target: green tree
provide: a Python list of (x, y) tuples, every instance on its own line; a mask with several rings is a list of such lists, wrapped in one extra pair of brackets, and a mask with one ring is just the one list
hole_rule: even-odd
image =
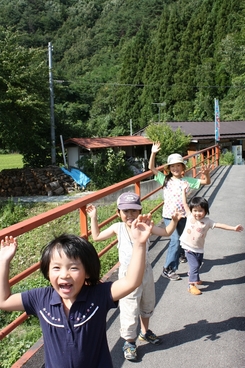
[(48, 138), (50, 134), (49, 106), (48, 73), (44, 51), (41, 49), (25, 48), (19, 45), (19, 34), (10, 30), (5, 30), (1, 27), (0, 32), (0, 124), (1, 138), (5, 147), (10, 149), (15, 148), (23, 155), (25, 164), (37, 166), (48, 164), (45, 161), (50, 151), (50, 143)]
[(148, 38), (148, 32), (147, 27), (144, 23), (140, 28), (137, 34), (122, 52), (122, 57), (123, 61), (120, 76), (120, 83), (121, 85), (116, 96), (117, 109), (116, 110), (117, 117), (116, 118), (116, 124), (124, 127), (125, 134), (129, 133), (129, 122), (132, 118), (133, 126), (133, 130), (135, 131), (147, 124), (145, 119), (141, 121), (141, 110), (143, 106), (141, 103), (141, 96), (144, 84), (143, 80), (144, 70), (148, 53), (148, 46), (147, 42)]
[(146, 135), (154, 142), (161, 142), (161, 149), (157, 156), (157, 160), (159, 164), (164, 164), (162, 163), (167, 162), (167, 158), (170, 154), (174, 153), (178, 153), (182, 155), (185, 155), (188, 146), (190, 142), (191, 138), (190, 136), (186, 136), (179, 127), (176, 131), (172, 130), (170, 126), (166, 123), (162, 123), (158, 124), (150, 124), (146, 129)]
[[(165, 102), (166, 106), (161, 112), (162, 121), (201, 120), (213, 120), (213, 98), (219, 98), (222, 115), (227, 118), (243, 118), (241, 103), (243, 96), (243, 69), (241, 60), (245, 43), (244, 34), (244, 1), (238, 0), (140, 0), (113, 1), (109, 0), (78, 1), (70, 0), (53, 0), (46, 2), (39, 0), (1, 0), (0, 5), (0, 24), (4, 27), (12, 26), (14, 31), (19, 30), (18, 46), (28, 49), (40, 47), (46, 52), (48, 42), (52, 42), (54, 49), (53, 56), (55, 80), (65, 80), (69, 87), (61, 90), (55, 85), (55, 119), (57, 134), (68, 135), (77, 134), (89, 136), (121, 135), (129, 133), (129, 122), (132, 118), (134, 132), (143, 127), (150, 121), (157, 121), (159, 108), (151, 103)], [(48, 117), (44, 115), (39, 117), (39, 130)], [(39, 135), (46, 135), (41, 130)], [(238, 82), (241, 88), (237, 88)], [(0, 67), (4, 69), (6, 65)]]

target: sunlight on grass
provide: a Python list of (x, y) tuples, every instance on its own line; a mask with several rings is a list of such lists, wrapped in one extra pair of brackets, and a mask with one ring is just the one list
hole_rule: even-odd
[(19, 154), (0, 154), (0, 171), (4, 170), (5, 169), (13, 169), (17, 168), (19, 169), (23, 168), (23, 162), (22, 160), (23, 156)]

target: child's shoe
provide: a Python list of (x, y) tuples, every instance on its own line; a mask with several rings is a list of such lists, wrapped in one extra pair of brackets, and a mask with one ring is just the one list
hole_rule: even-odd
[(122, 347), (124, 354), (124, 358), (127, 360), (132, 361), (136, 361), (137, 359), (137, 354), (136, 343), (134, 342), (129, 342), (125, 341), (123, 348)]
[(186, 259), (185, 255), (181, 255), (179, 258), (180, 263), (186, 263), (187, 261), (187, 257)]
[(139, 336), (139, 340), (144, 341), (146, 341), (152, 344), (157, 345), (161, 344), (161, 342), (162, 342), (160, 338), (155, 335), (152, 331), (148, 329), (146, 333), (144, 335), (141, 330)]
[(162, 276), (167, 278), (172, 281), (182, 280), (181, 279), (181, 277), (169, 268), (163, 268)]
[(191, 294), (195, 295), (199, 295), (203, 293), (194, 285), (192, 285), (190, 284), (188, 288), (188, 290)]

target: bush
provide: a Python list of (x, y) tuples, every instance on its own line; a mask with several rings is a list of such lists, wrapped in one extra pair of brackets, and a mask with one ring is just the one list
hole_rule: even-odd
[(128, 163), (125, 160), (125, 151), (114, 152), (112, 148), (109, 148), (99, 153), (96, 154), (96, 156), (90, 156), (84, 157), (76, 163), (86, 175), (90, 177), (91, 181), (87, 187), (88, 190), (92, 190), (101, 189), (124, 180), (133, 176), (133, 173), (130, 168)]
[(234, 163), (234, 154), (230, 151), (228, 151), (224, 153), (221, 153), (220, 157), (219, 164), (224, 166), (229, 165), (233, 165)]
[(28, 215), (28, 210), (30, 207), (30, 205), (24, 205), (19, 202), (16, 206), (16, 203), (11, 199), (9, 199), (9, 200), (0, 204), (0, 228), (5, 228), (21, 221), (24, 217)]

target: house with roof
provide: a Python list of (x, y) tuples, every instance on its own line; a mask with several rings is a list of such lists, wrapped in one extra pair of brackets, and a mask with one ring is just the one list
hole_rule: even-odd
[[(179, 127), (186, 135), (190, 135), (192, 138), (191, 143), (189, 149), (197, 151), (212, 145), (216, 143), (215, 138), (215, 127), (214, 122), (168, 122), (173, 131), (176, 131)], [(245, 150), (245, 121), (221, 121), (220, 124), (220, 137), (219, 144), (221, 148), (227, 148), (231, 150), (231, 146), (242, 145), (244, 152)]]
[[(244, 160), (245, 156), (245, 121), (220, 121), (220, 139), (217, 143), (215, 140), (215, 125), (214, 120), (210, 122), (166, 122), (174, 132), (179, 128), (187, 135), (191, 135), (191, 141), (188, 148), (188, 154), (198, 151), (211, 146), (218, 143), (220, 147), (222, 152), (226, 152), (228, 150), (234, 153), (235, 157), (238, 154), (240, 161)], [(145, 129), (143, 129), (135, 134), (141, 135), (145, 135)], [(158, 124), (160, 129), (161, 123), (155, 123)]]
[(134, 158), (138, 157), (146, 161), (149, 156), (151, 151), (152, 141), (147, 138), (147, 137), (139, 135), (134, 135), (132, 136), (104, 137), (100, 138), (97, 137), (93, 138), (71, 138), (65, 141), (64, 145), (67, 151), (68, 165), (70, 167), (77, 167), (77, 162), (85, 155), (91, 154), (95, 156), (97, 153), (106, 148), (113, 148), (114, 151), (124, 150), (127, 158)]
[(177, 122), (168, 123), (174, 132), (178, 127), (186, 134), (190, 134), (192, 138), (188, 150), (188, 154), (190, 154), (194, 151), (197, 151), (212, 145), (213, 144), (218, 143), (222, 152), (231, 151), (234, 155), (234, 164), (244, 164), (245, 152), (245, 121), (220, 121), (219, 142), (215, 141), (215, 122), (189, 122), (175, 123)]
[[(245, 121), (222, 121), (220, 124), (220, 138), (219, 142), (215, 142), (215, 126), (214, 122), (167, 122), (173, 131), (175, 131), (179, 128), (187, 135), (191, 135), (191, 141), (188, 150), (188, 154), (204, 149), (218, 143), (223, 153), (227, 150), (234, 152), (235, 156), (239, 155), (239, 162), (240, 164), (245, 157)], [(150, 157), (152, 141), (145, 136), (145, 128), (130, 136), (126, 136), (94, 138), (71, 138), (65, 141), (64, 144), (67, 151), (68, 161), (68, 167), (77, 167), (77, 161), (85, 155), (89, 154), (94, 155), (101, 150), (107, 148), (113, 148), (115, 151), (124, 150), (127, 158), (133, 158), (138, 157), (146, 161)], [(161, 129), (161, 123), (157, 123)]]

